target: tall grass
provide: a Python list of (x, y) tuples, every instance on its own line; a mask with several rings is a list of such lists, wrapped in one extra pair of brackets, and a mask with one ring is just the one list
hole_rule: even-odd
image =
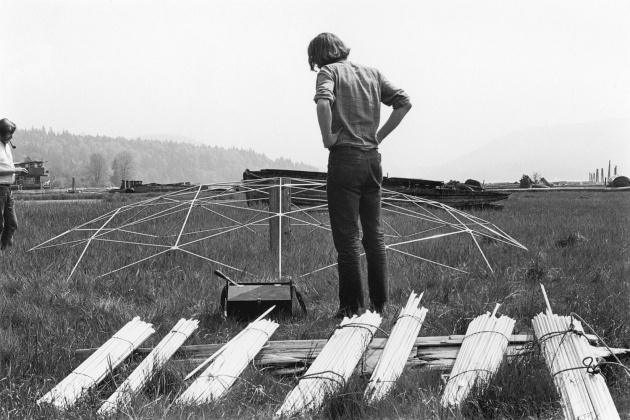
[[(138, 361), (126, 363), (80, 405), (63, 414), (34, 402), (78, 365), (73, 353), (79, 348), (98, 347), (131, 318), (138, 315), (155, 326), (157, 333), (146, 345), (155, 345), (181, 317), (200, 319), (200, 329), (186, 344), (220, 343), (234, 336), (244, 326), (219, 316), (219, 296), (224, 283), (211, 274), (217, 265), (179, 253), (171, 253), (104, 277), (97, 276), (142, 258), (149, 251), (131, 245), (94, 244), (73, 276), (67, 279), (84, 245), (25, 252), (64, 231), (137, 199), (125, 197), (96, 201), (57, 203), (20, 201), (16, 204), (20, 223), (14, 247), (0, 256), (0, 412), (3, 418), (95, 418), (95, 410)], [(480, 211), (473, 214), (493, 222), (528, 248), (529, 252), (493, 241), (480, 241), (493, 269), (487, 267), (471, 241), (457, 238), (427, 242), (417, 246), (422, 255), (468, 272), (464, 274), (396, 254), (389, 254), (391, 304), (381, 328), (390, 330), (398, 309), (412, 290), (425, 293), (423, 305), (430, 309), (420, 335), (463, 334), (471, 319), (501, 303), (500, 312), (516, 319), (515, 333), (532, 333), (531, 318), (545, 308), (538, 284), (545, 284), (555, 314), (578, 313), (612, 347), (630, 347), (629, 217), (630, 203), (627, 193), (558, 192), (543, 194), (513, 193), (502, 212)], [(504, 364), (489, 388), (472, 394), (461, 412), (448, 412), (439, 407), (440, 375), (435, 372), (407, 370), (390, 396), (373, 408), (364, 406), (360, 399), (368, 378), (354, 377), (340, 395), (331, 397), (316, 418), (336, 419), (419, 418), (445, 419), (472, 418), (560, 418), (559, 401), (540, 355), (534, 347), (530, 355)], [(169, 364), (120, 418), (148, 419), (159, 418), (270, 418), (297, 379), (249, 369), (224, 401), (195, 408), (170, 406), (175, 396), (184, 389), (182, 364)], [(292, 231), (290, 248), (284, 254), (283, 276), (292, 278), (308, 300), (309, 317), (283, 320), (273, 339), (327, 338), (338, 322), (331, 316), (337, 308), (336, 269), (328, 269), (303, 278), (299, 276), (336, 260), (329, 232), (297, 228)], [(196, 253), (218, 256), (225, 263), (240, 271), (223, 270), (237, 280), (272, 279), (278, 276), (274, 255), (269, 251), (266, 227), (260, 227), (251, 232), (237, 231), (214, 242), (195, 245)], [(630, 403), (627, 398), (630, 382), (616, 367), (603, 369), (621, 417), (630, 419)], [(156, 222), (152, 228), (160, 232), (177, 221), (175, 217)], [(409, 219), (391, 221), (401, 230)], [(207, 216), (191, 223), (208, 224)]]

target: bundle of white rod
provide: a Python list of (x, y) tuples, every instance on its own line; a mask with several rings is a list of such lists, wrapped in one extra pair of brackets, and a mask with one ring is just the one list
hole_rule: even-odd
[(620, 419), (603, 377), (593, 365), (597, 362), (586, 337), (582, 336), (583, 330), (580, 322), (572, 317), (555, 315), (548, 310), (546, 314), (539, 314), (532, 319), (535, 334), (540, 344), (548, 368), (551, 373), (556, 387), (561, 397), (561, 403), (566, 419)]
[(190, 336), (198, 327), (199, 321), (195, 320), (186, 320), (182, 318), (137, 367), (100, 408), (97, 414), (102, 415), (107, 415), (115, 412), (118, 408), (130, 402), (133, 396), (137, 394), (153, 376), (157, 372), (161, 369), (164, 365)]
[(105, 378), (107, 374), (121, 363), (151, 335), (155, 332), (151, 325), (142, 321), (136, 317), (128, 323), (70, 374), (55, 387), (37, 401), (37, 404), (49, 403), (60, 409), (67, 409), (72, 407), (76, 401)]
[(412, 292), (405, 307), (402, 309), (382, 352), (381, 356), (375, 367), (364, 394), (364, 399), (369, 403), (377, 402), (387, 395), (396, 381), (401, 375), (425, 318), (428, 309), (419, 307), (422, 295), (418, 296)]
[(493, 314), (487, 313), (476, 318), (470, 323), (441, 398), (441, 405), (445, 407), (459, 407), (475, 384), (479, 386), (486, 386), (498, 369), (504, 357), (514, 325), (515, 321), (507, 316), (495, 317), (496, 309)]
[(317, 410), (321, 405), (325, 397), (334, 393), (344, 387), (371, 341), (382, 320), (380, 314), (368, 311), (359, 317), (345, 318), (334, 332), (318, 356), (294, 389), (286, 397), (283, 404), (275, 414), (276, 418), (283, 416), (290, 417), (300, 412), (311, 410)]
[(217, 400), (223, 396), (247, 366), (254, 358), (276, 330), (280, 324), (264, 319), (259, 319), (251, 323), (212, 357), (212, 364), (176, 399), (175, 404), (183, 404), (198, 405)]

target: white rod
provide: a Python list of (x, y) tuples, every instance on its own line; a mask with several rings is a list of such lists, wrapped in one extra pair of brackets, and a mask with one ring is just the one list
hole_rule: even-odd
[(553, 315), (553, 314), (544, 285), (542, 283), (540, 284), (542, 292), (547, 308), (548, 313), (549, 315)]
[[(230, 342), (228, 342), (217, 351), (213, 354), (190, 373), (184, 378), (184, 382), (193, 376), (201, 369), (222, 353), (228, 346)], [(261, 320), (275, 308), (275, 304), (262, 314), (255, 320), (251, 323), (256, 322)], [(245, 333), (246, 329), (244, 329), (231, 340), (232, 341), (240, 337)]]

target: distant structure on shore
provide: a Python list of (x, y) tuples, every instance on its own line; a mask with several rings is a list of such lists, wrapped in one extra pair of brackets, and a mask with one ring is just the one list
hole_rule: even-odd
[(604, 172), (604, 168), (596, 168), (595, 173), (589, 173), (589, 182), (596, 183), (600, 183), (607, 186), (612, 187), (623, 187), (630, 186), (630, 181), (627, 177), (618, 175), (617, 172), (617, 165), (614, 166), (614, 170), (611, 175), (611, 161), (609, 161), (607, 176), (605, 176)]
[(43, 167), (44, 161), (42, 160), (29, 160), (31, 161), (18, 162), (14, 163), (15, 167), (26, 168), (28, 172), (24, 173), (16, 174), (16, 179), (14, 185), (17, 189), (37, 189), (48, 188), (50, 183), (48, 181), (42, 182), (42, 177), (47, 177), (48, 171)]

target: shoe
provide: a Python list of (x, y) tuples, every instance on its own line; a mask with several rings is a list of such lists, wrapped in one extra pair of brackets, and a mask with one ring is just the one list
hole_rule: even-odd
[(372, 302), (370, 305), (370, 311), (376, 313), (380, 314), (378, 315), (383, 315), (385, 309), (386, 303), (387, 302)]
[(344, 307), (338, 309), (334, 316), (334, 318), (338, 319), (342, 319), (347, 317), (351, 318), (355, 315), (359, 315), (359, 308)]

